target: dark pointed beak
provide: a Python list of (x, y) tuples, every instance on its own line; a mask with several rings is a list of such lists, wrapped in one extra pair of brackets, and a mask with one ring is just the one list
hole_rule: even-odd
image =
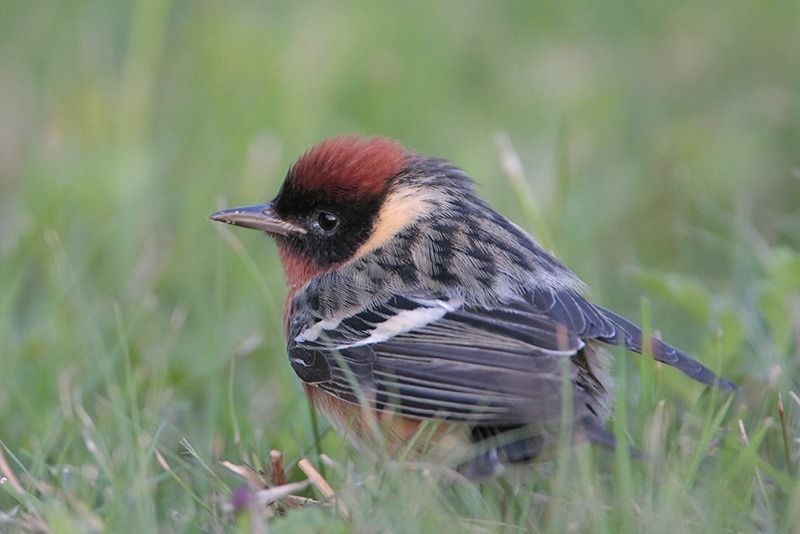
[(212, 214), (209, 218), (214, 221), (221, 222), (268, 233), (286, 236), (296, 234), (305, 234), (306, 230), (299, 226), (283, 219), (275, 213), (271, 203), (258, 205), (241, 207), (222, 210)]

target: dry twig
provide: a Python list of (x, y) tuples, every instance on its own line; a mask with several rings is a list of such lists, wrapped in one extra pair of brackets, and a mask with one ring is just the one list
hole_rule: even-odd
[(350, 521), (350, 514), (342, 502), (337, 498), (334, 490), (307, 458), (303, 458), (298, 462), (298, 466), (308, 477), (311, 482), (326, 499), (331, 500), (335, 499), (337, 509), (341, 517), (346, 521)]

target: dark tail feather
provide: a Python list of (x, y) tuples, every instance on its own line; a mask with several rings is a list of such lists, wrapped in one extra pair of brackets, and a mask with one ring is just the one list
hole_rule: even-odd
[(497, 448), (493, 448), (488, 451), (480, 453), (458, 466), (457, 471), (472, 482), (480, 482), (492, 479), (503, 472), (504, 467), (498, 456)]
[[(545, 448), (545, 440), (540, 436), (532, 436), (527, 438), (516, 439), (504, 444), (498, 444), (477, 454), (465, 462), (459, 465), (457, 469), (464, 477), (475, 482), (482, 482), (502, 474), (508, 464), (525, 464), (536, 460)], [(578, 423), (585, 439), (592, 443), (613, 451), (617, 445), (614, 435), (605, 428), (600, 420), (594, 416), (586, 416)], [(633, 447), (629, 447), (629, 454), (633, 459), (642, 459), (641, 451)]]
[[(599, 420), (591, 416), (586, 416), (581, 421), (581, 425), (588, 440), (593, 443), (608, 449), (612, 450), (616, 449), (617, 444), (614, 435), (604, 427)], [(642, 453), (634, 447), (629, 447), (629, 453), (632, 458), (637, 459), (642, 459)]]
[[(678, 349), (656, 338), (652, 338), (652, 350), (654, 359), (676, 368), (680, 370), (690, 377), (704, 384), (727, 390), (738, 390), (738, 385), (719, 377), (711, 370)], [(597, 307), (605, 316), (611, 322), (615, 325), (617, 330), (615, 338), (599, 338), (604, 341), (612, 344), (623, 345), (628, 349), (638, 353), (642, 353), (642, 332), (638, 326), (624, 318), (604, 308)]]
[[(467, 478), (474, 481), (482, 481), (495, 477), (504, 471), (506, 464), (524, 464), (534, 461), (542, 452), (545, 442), (542, 436), (534, 435), (517, 439), (513, 439), (505, 443), (497, 443), (487, 450), (476, 455), (458, 467), (458, 471)], [(488, 441), (503, 441), (495, 435), (492, 439), (488, 437)]]

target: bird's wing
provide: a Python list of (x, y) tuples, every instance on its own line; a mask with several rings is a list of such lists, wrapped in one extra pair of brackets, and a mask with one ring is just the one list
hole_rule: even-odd
[[(570, 290), (557, 290), (543, 287), (535, 289), (532, 293), (532, 301), (535, 308), (583, 339), (596, 339), (610, 344), (622, 346), (636, 353), (641, 353), (643, 349), (643, 335), (640, 327), (615, 313), (590, 303), (580, 295)], [(706, 385), (715, 385), (723, 389), (736, 390), (736, 385), (724, 379), (717, 377), (715, 373), (680, 350), (657, 338), (651, 338), (651, 355), (657, 360), (680, 370), (690, 377)]]
[[(573, 402), (577, 410), (590, 404), (591, 396), (575, 365), (565, 363), (580, 352), (586, 342), (594, 340), (619, 345), (636, 352), (642, 352), (642, 329), (616, 314), (592, 304), (573, 291), (538, 289), (505, 304), (488, 307), (465, 305), (457, 299), (435, 299), (396, 295), (383, 303), (340, 320), (320, 320), (299, 315), (290, 327), (289, 353), (293, 368), (303, 381), (316, 384), (338, 397), (353, 402), (366, 402), (375, 408), (417, 417), (434, 417), (494, 424), (518, 424), (559, 419), (561, 412), (564, 371), (573, 385)], [(652, 353), (655, 359), (677, 368), (701, 383), (732, 389), (736, 387), (684, 353), (661, 340), (652, 339)]]
[(293, 368), (302, 380), (314, 384), (347, 401), (365, 403), (377, 409), (420, 418), (440, 418), (486, 424), (510, 425), (535, 422), (544, 424), (561, 418), (565, 374), (576, 406), (583, 407), (589, 402), (589, 394), (576, 379), (579, 370), (568, 361), (585, 346), (580, 336), (523, 299), (490, 308), (465, 306), (458, 300), (425, 299), (397, 295), (380, 305), (338, 321), (295, 322), (291, 329), (289, 353)]

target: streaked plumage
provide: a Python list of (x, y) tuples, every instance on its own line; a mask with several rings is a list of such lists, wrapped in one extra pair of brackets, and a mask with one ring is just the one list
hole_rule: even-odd
[[(531, 236), (491, 208), (476, 192), (466, 173), (442, 160), (423, 157), (382, 138), (343, 137), (326, 141), (303, 156), (289, 172), (280, 193), (270, 205), (218, 212), (213, 219), (267, 231), (276, 238), (291, 290), (286, 304), (289, 361), (314, 401), (342, 433), (363, 446), (376, 446), (370, 435), (376, 427), (388, 436), (393, 450), (412, 437), (422, 420), (442, 421), (435, 434), (443, 442), (472, 442), (478, 448), (460, 447), (457, 460), (466, 474), (477, 479), (498, 471), (504, 463), (529, 461), (549, 450), (562, 423), (563, 372), (568, 374), (575, 439), (588, 439), (610, 447), (614, 440), (603, 428), (610, 406), (610, 388), (600, 362), (601, 345), (617, 345), (641, 353), (642, 331), (631, 322), (584, 299), (579, 278), (539, 246)], [(652, 340), (653, 358), (679, 369), (699, 382), (728, 389), (736, 387), (664, 341)]]

